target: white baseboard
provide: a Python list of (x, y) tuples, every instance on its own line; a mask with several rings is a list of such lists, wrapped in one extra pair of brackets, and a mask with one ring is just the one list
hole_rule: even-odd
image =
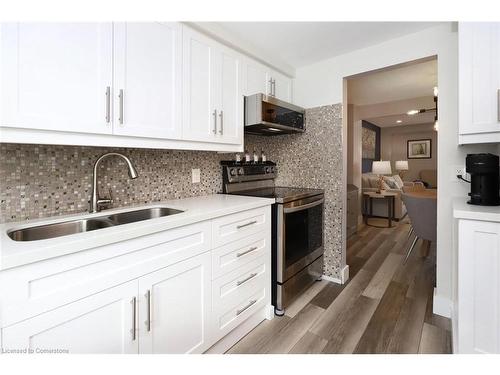
[(336, 278), (325, 275), (322, 275), (322, 279), (328, 281), (338, 284), (345, 284), (349, 278), (349, 267), (350, 266), (346, 265), (342, 268), (341, 273), (341, 278)]
[(433, 313), (447, 318), (452, 318), (452, 303), (450, 299), (442, 296), (438, 296), (436, 288), (434, 288), (433, 303)]
[(205, 352), (209, 354), (223, 354), (233, 346), (246, 335), (265, 319), (268, 319), (268, 315), (272, 307), (274, 316), (274, 306), (265, 306), (250, 317), (244, 322), (230, 332)]

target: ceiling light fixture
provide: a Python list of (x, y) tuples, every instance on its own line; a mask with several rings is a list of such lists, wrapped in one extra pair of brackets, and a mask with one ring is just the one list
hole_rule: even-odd
[(401, 121), (403, 120), (397, 120), (396, 123), (398, 123), (398, 124), (403, 122)]
[(425, 112), (425, 109), (418, 110), (414, 109), (413, 110), (409, 110), (407, 113), (407, 115), (411, 115), (410, 116)]

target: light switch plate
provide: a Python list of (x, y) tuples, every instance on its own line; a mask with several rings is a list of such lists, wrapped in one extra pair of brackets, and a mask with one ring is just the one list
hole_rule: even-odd
[(192, 169), (192, 183), (200, 183), (200, 169), (198, 168), (194, 169)]

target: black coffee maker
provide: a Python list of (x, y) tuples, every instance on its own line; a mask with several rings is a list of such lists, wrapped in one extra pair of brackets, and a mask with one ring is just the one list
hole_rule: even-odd
[(468, 154), (466, 157), (466, 172), (470, 174), (471, 178), (471, 191), (468, 195), (472, 198), (468, 201), (469, 204), (489, 206), (493, 206), (500, 205), (499, 188), (499, 158), (497, 155), (486, 153), (479, 154)]

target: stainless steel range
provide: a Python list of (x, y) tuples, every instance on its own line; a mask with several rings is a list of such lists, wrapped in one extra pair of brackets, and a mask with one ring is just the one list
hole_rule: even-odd
[(272, 207), (272, 269), (273, 293), (272, 298), (276, 315), (283, 315), (286, 307), (315, 281), (321, 279), (323, 266), (324, 191), (319, 189), (312, 189), (275, 186), (274, 181), (277, 175), (277, 168), (274, 162), (256, 163), (239, 163), (232, 161), (222, 161), (223, 177), (223, 192), (227, 194), (245, 195), (259, 197), (274, 198), (276, 202)]

